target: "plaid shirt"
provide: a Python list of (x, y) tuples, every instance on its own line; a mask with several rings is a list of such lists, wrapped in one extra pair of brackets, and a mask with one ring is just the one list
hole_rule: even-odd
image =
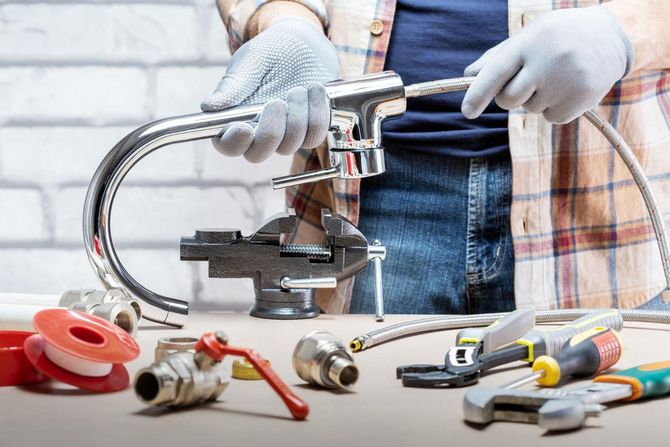
[[(580, 307), (635, 307), (655, 296), (664, 288), (665, 282), (653, 230), (639, 192), (625, 165), (602, 135), (583, 118), (566, 125), (551, 125), (541, 115), (529, 114), (519, 109), (509, 113), (509, 139), (513, 170), (511, 221), (515, 255), (515, 297), (517, 306), (544, 309)], [(598, 111), (618, 130), (633, 149), (650, 179), (665, 217), (670, 210), (670, 126), (670, 70), (635, 72), (616, 84), (599, 106)], [(342, 78), (382, 70), (393, 24), (395, 0), (298, 0), (319, 17), (339, 52)], [(313, 242), (321, 240), (320, 208), (327, 207), (357, 223), (359, 215), (359, 181), (334, 180), (304, 185), (288, 192), (288, 206), (295, 208), (300, 221), (296, 240)], [(592, 6), (598, 0), (509, 0), (509, 32), (516, 33), (537, 16), (553, 9)], [(259, 5), (269, 0), (218, 0), (228, 14), (223, 18), (229, 32), (231, 49), (236, 49), (242, 42), (247, 21)], [(318, 295), (317, 301), (325, 312), (347, 312), (352, 281), (344, 281), (336, 292)], [(328, 165), (327, 149), (299, 151), (294, 158), (292, 172), (319, 169)], [(374, 20), (384, 25), (381, 34), (370, 30)]]

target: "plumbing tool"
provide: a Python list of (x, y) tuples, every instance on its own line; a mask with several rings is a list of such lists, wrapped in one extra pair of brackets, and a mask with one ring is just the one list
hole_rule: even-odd
[[(505, 421), (537, 424), (541, 427), (556, 426), (555, 420), (561, 420), (560, 425), (566, 428), (576, 428), (580, 426), (585, 418), (589, 416), (599, 416), (602, 411), (602, 406), (598, 404), (588, 404), (582, 405), (579, 397), (575, 396), (555, 397), (543, 390), (509, 390), (497, 388), (474, 387), (465, 393), (463, 405), (464, 420), (471, 423), (483, 425), (496, 421)], [(565, 403), (569, 411), (563, 411)]]
[(358, 380), (359, 372), (354, 362), (352, 355), (342, 341), (329, 332), (323, 331), (312, 331), (300, 339), (293, 352), (293, 367), (300, 378), (311, 384), (332, 389), (349, 389)]
[[(337, 281), (352, 276), (366, 267), (369, 261), (386, 252), (382, 245), (371, 245), (352, 223), (340, 216), (331, 214), (327, 209), (323, 209), (321, 219), (327, 240), (326, 245), (285, 245), (281, 243), (282, 235), (292, 234), (296, 225), (296, 217), (293, 210), (275, 215), (251, 236), (243, 237), (238, 229), (205, 229), (196, 231), (194, 237), (181, 238), (181, 260), (209, 261), (209, 276), (220, 278), (253, 278), (256, 301), (250, 313), (254, 317), (277, 319), (296, 319), (316, 317), (320, 312), (315, 302), (315, 289), (336, 287)], [(375, 287), (381, 291), (381, 274), (376, 277)], [(378, 308), (377, 315), (384, 311)]]
[(292, 392), (268, 364), (255, 350), (230, 346), (226, 335), (220, 331), (212, 333), (205, 333), (198, 341), (195, 347), (195, 353), (185, 352), (177, 352), (137, 372), (134, 381), (134, 387), (137, 397), (144, 403), (155, 406), (182, 407), (215, 400), (225, 389), (229, 382), (221, 367), (221, 362), (226, 355), (238, 356), (246, 358), (282, 399), (295, 420), (301, 420), (307, 417), (309, 410), (308, 405)]
[[(124, 178), (137, 162), (153, 151), (167, 145), (187, 141), (217, 137), (230, 122), (251, 121), (263, 110), (263, 104), (238, 107), (218, 112), (196, 114), (165, 119), (142, 126), (125, 137), (106, 156), (94, 174), (86, 197), (83, 216), (84, 239), (88, 255), (95, 272), (106, 287), (121, 287), (140, 300), (144, 317), (149, 320), (179, 327), (183, 325), (188, 313), (188, 302), (159, 295), (145, 288), (128, 273), (117, 256), (111, 237), (111, 211), (116, 193)], [(273, 187), (278, 188), (326, 179), (357, 179), (380, 174), (385, 171), (384, 154), (381, 138), (381, 124), (384, 120), (400, 116), (406, 111), (406, 98), (443, 93), (468, 89), (474, 78), (454, 78), (404, 86), (400, 77), (391, 70), (328, 83), (326, 89), (331, 104), (331, 126), (327, 137), (331, 168), (273, 179)], [(670, 256), (664, 223), (651, 187), (634, 153), (613, 127), (594, 110), (588, 110), (583, 116), (604, 135), (625, 162), (638, 186), (648, 210), (658, 244), (667, 285), (663, 300), (670, 300)]]
[(138, 322), (141, 317), (140, 305), (136, 299), (131, 298), (120, 289), (112, 289), (104, 291), (89, 289), (79, 289), (77, 290), (69, 290), (61, 295), (40, 295), (28, 294), (0, 293), (0, 330), (35, 331), (32, 324), (34, 315), (39, 311), (54, 308), (65, 308), (79, 311), (99, 317), (122, 328), (131, 335), (136, 336)]
[(532, 369), (533, 373), (501, 387), (507, 389), (517, 388), (535, 381), (540, 385), (546, 387), (555, 386), (559, 381), (568, 377), (582, 378), (596, 375), (617, 363), (621, 356), (623, 348), (620, 336), (615, 330), (605, 327), (595, 327), (572, 337), (556, 355), (542, 355), (533, 362)]
[(443, 385), (464, 386), (477, 381), (482, 369), (481, 359), (483, 355), (491, 353), (501, 347), (519, 339), (534, 326), (534, 312), (531, 308), (512, 312), (485, 328), (467, 328), (459, 331), (456, 337), (456, 346), (451, 347), (447, 352), (444, 365), (421, 364), (401, 366), (396, 369), (397, 378), (402, 379), (404, 386), (434, 386)]
[(473, 423), (486, 424), (495, 420), (536, 423), (541, 427), (550, 430), (570, 430), (582, 427), (587, 417), (600, 415), (605, 407), (600, 404), (617, 401), (632, 401), (670, 394), (670, 361), (665, 361), (643, 365), (617, 372), (596, 377), (592, 384), (574, 388), (533, 391), (479, 388), (469, 389), (464, 398), (464, 408), (465, 420)]
[(23, 346), (25, 339), (34, 334), (32, 332), (16, 331), (0, 331), (0, 386), (13, 386), (26, 385), (38, 383), (48, 380), (50, 378), (37, 370), (28, 359), (25, 354)]
[[(403, 386), (422, 387), (467, 386), (477, 383), (481, 374), (495, 367), (516, 361), (534, 362), (537, 357), (544, 355), (555, 355), (574, 336), (584, 330), (599, 326), (608, 327), (618, 331), (622, 328), (623, 322), (620, 312), (615, 309), (607, 309), (588, 314), (559, 328), (546, 330), (532, 329), (525, 333), (510, 346), (482, 354), (473, 358), (471, 362), (461, 364), (448, 353), (445, 357), (445, 365), (412, 365), (397, 367), (397, 377), (402, 380)], [(507, 318), (511, 318), (515, 313), (510, 313)]]
[(129, 381), (128, 372), (123, 364), (136, 358), (141, 350), (133, 338), (119, 327), (97, 317), (76, 311), (61, 309), (49, 309), (41, 311), (35, 315), (33, 324), (37, 332), (26, 339), (24, 343), (25, 354), (34, 367), (46, 376), (85, 390), (101, 393), (119, 391), (127, 388)]

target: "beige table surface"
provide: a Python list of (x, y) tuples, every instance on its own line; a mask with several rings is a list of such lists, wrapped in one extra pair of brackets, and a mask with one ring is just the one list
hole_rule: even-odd
[[(216, 403), (179, 411), (166, 411), (147, 408), (136, 399), (132, 390), (103, 395), (89, 394), (63, 386), (45, 385), (28, 388), (0, 387), (0, 446), (183, 446), (244, 446), (267, 445), (292, 446), (452, 446), (457, 444), (497, 446), (545, 445), (636, 446), (668, 445), (670, 398), (619, 406), (588, 422), (587, 427), (579, 431), (557, 435), (545, 434), (538, 426), (496, 422), (483, 429), (472, 428), (462, 421), (461, 405), (464, 389), (427, 389), (405, 388), (395, 378), (395, 367), (402, 364), (441, 362), (446, 348), (454, 341), (455, 332), (441, 332), (412, 337), (381, 345), (354, 355), (361, 374), (354, 393), (338, 393), (304, 386), (291, 368), (291, 353), (298, 339), (307, 332), (318, 329), (330, 331), (345, 340), (388, 324), (418, 318), (414, 316), (387, 316), (386, 323), (375, 323), (371, 316), (322, 316), (316, 319), (293, 321), (260, 320), (241, 314), (197, 313), (190, 316), (186, 327), (182, 331), (161, 326), (145, 326), (140, 329), (138, 339), (142, 349), (141, 357), (128, 365), (131, 374), (151, 362), (156, 339), (161, 336), (194, 335), (219, 328), (229, 335), (231, 345), (253, 347), (270, 360), (278, 373), (311, 408), (307, 421), (294, 422), (281, 401), (265, 383), (234, 380)], [(631, 323), (623, 330), (625, 353), (619, 364), (620, 368), (670, 358), (670, 327)], [(501, 372), (484, 377), (480, 383), (491, 386), (502, 384), (529, 371), (524, 368), (508, 368)]]

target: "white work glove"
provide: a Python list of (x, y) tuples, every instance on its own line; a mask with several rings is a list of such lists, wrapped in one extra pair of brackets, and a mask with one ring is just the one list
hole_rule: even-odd
[(284, 155), (292, 154), (300, 148), (315, 148), (323, 142), (330, 124), (330, 106), (323, 83), (337, 78), (339, 70), (339, 60), (334, 46), (316, 26), (303, 20), (288, 18), (276, 23), (242, 46), (233, 54), (226, 73), (212, 94), (202, 102), (201, 109), (206, 112), (217, 111), (240, 105), (267, 104), (255, 123), (240, 122), (229, 125), (221, 136), (213, 139), (216, 149), (225, 155), (232, 156), (244, 155), (249, 162), (258, 163), (264, 161), (275, 152)]
[(585, 8), (558, 10), (548, 13), (531, 23), (522, 31), (489, 50), (476, 61), (465, 69), (464, 76), (477, 76), (465, 95), (462, 105), (462, 113), (469, 119), (478, 117), (494, 97), (500, 107), (508, 110), (521, 107), (532, 113), (541, 113), (549, 122), (563, 124), (571, 121), (598, 104), (615, 83), (630, 72), (634, 64), (634, 53), (631, 42), (612, 12), (602, 5)]

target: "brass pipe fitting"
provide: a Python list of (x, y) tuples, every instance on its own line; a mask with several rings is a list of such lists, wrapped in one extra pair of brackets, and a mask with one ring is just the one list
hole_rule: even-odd
[(122, 290), (118, 288), (112, 288), (107, 290), (81, 289), (69, 290), (63, 293), (59, 301), (59, 307), (66, 307), (71, 308), (75, 303), (102, 304), (125, 302), (131, 306), (136, 315), (137, 322), (141, 319), (142, 315), (138, 299), (132, 297)]
[(304, 336), (296, 345), (293, 355), (293, 366), (299, 377), (309, 383), (332, 389), (348, 389), (358, 381), (359, 371), (355, 364), (351, 353), (342, 341), (329, 332), (321, 331), (314, 331)]
[(259, 354), (252, 349), (236, 347), (228, 345), (228, 338), (222, 331), (206, 333), (195, 343), (195, 352), (176, 352), (140, 371), (135, 375), (134, 386), (137, 397), (142, 401), (150, 405), (176, 407), (192, 405), (216, 399), (225, 389), (229, 382), (222, 371), (221, 362), (227, 355), (245, 357), (282, 399), (294, 418), (298, 420), (306, 419), (309, 411), (308, 405), (292, 392)]
[[(144, 369), (139, 370), (135, 377), (134, 386), (137, 397), (146, 404), (157, 406), (179, 407), (192, 405), (214, 400), (225, 390), (229, 383), (228, 377), (224, 373), (219, 359), (212, 355), (206, 350), (200, 349), (195, 352), (183, 351), (174, 353)], [(215, 332), (216, 341), (225, 346), (228, 342), (227, 337), (221, 332)]]
[(158, 340), (154, 353), (154, 361), (158, 362), (177, 352), (188, 352), (195, 353), (195, 348), (198, 338), (192, 337), (163, 337)]
[(228, 379), (224, 373), (221, 364), (213, 360), (202, 353), (194, 354), (190, 352), (176, 352), (146, 368), (139, 370), (135, 377), (134, 387), (137, 397), (144, 403), (155, 406), (166, 406), (175, 407), (192, 405), (216, 399), (225, 389), (229, 383)]

